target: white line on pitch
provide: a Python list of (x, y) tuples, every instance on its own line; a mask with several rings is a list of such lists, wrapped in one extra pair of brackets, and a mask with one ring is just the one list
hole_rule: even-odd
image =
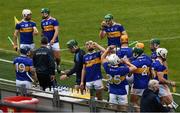
[[(3, 59), (1, 59), (0, 57), (0, 61), (8, 63), (12, 63), (11, 64), (14, 62), (9, 60)], [(72, 64), (74, 62), (71, 61), (62, 59), (63, 62), (70, 63)]]
[[(168, 37), (164, 38), (160, 38), (160, 40), (167, 40), (180, 39), (180, 36), (175, 36), (171, 37), (170, 38)], [(2, 51), (10, 53), (18, 53), (16, 52), (11, 50), (7, 50), (2, 48), (0, 48), (0, 51)], [(149, 42), (151, 40), (138, 40), (140, 42)], [(66, 48), (62, 49), (60, 50), (62, 51), (67, 51), (69, 49), (64, 49)], [(84, 46), (81, 46), (81, 48), (84, 48)], [(130, 41), (130, 42), (134, 42), (135, 41)], [(136, 41), (137, 41), (136, 39), (135, 42)]]

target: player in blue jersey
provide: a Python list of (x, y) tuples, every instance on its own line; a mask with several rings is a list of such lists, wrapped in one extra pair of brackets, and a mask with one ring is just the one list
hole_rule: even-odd
[(137, 112), (141, 109), (139, 109), (140, 104), (139, 102), (144, 90), (148, 87), (148, 83), (150, 79), (150, 71), (152, 60), (148, 56), (144, 54), (144, 44), (142, 43), (137, 43), (133, 49), (133, 57), (135, 58), (132, 62), (132, 64), (136, 66), (138, 68), (134, 71), (133, 72), (134, 79), (133, 82), (133, 88), (131, 90), (131, 96), (130, 100), (132, 105), (135, 107), (135, 111)]
[(37, 35), (38, 33), (38, 31), (36, 27), (36, 23), (32, 21), (31, 22), (31, 17), (32, 13), (31, 10), (27, 9), (24, 9), (22, 12), (23, 19), (18, 23), (16, 25), (14, 35), (14, 48), (16, 51), (18, 47), (17, 46), (17, 42), (18, 34), (20, 34), (20, 48), (22, 48), (24, 46), (29, 46), (27, 47), (31, 48), (31, 50), (35, 49), (35, 45), (33, 39), (33, 35)]
[(127, 35), (123, 35), (123, 37), (122, 35), (120, 41), (121, 39), (121, 48), (115, 53), (117, 54), (119, 58), (128, 58), (128, 59), (132, 57), (133, 53), (132, 55), (132, 48), (128, 47), (128, 39)]
[(155, 60), (157, 58), (156, 51), (160, 46), (160, 40), (158, 39), (154, 39), (156, 38), (150, 40), (150, 48), (152, 52), (151, 55), (151, 59)]
[[(121, 111), (127, 111), (128, 98), (127, 95), (128, 94), (126, 88), (127, 84), (126, 83), (126, 75), (135, 70), (136, 68), (137, 67), (133, 65), (126, 59), (120, 60), (118, 56), (115, 54), (110, 54), (107, 58), (107, 56), (112, 48), (110, 45), (102, 55), (101, 58), (103, 66), (107, 75), (107, 78), (109, 82), (109, 102), (121, 105), (123, 105), (116, 108), (121, 109)], [(128, 66), (119, 66), (121, 62), (122, 62)]]
[[(132, 48), (128, 47), (128, 39), (127, 35), (123, 35), (123, 37), (122, 35), (120, 41), (121, 39), (121, 47), (118, 51), (117, 49), (116, 55), (117, 54), (119, 58), (127, 58), (129, 60), (132, 56)], [(130, 76), (126, 76), (126, 78), (127, 82), (126, 80), (127, 87), (127, 91), (129, 91), (129, 84), (128, 83), (132, 84), (133, 80), (133, 76), (132, 75)]]
[[(102, 100), (102, 89), (104, 88), (103, 85), (102, 81), (101, 64), (101, 52), (104, 52), (105, 50), (104, 48), (95, 42), (91, 41), (87, 41), (89, 42), (86, 42), (85, 46), (88, 52), (88, 53), (84, 55), (83, 60), (83, 66), (81, 78), (81, 83), (80, 85), (83, 89), (84, 83), (84, 79), (86, 82), (86, 87), (89, 89), (95, 89), (96, 91), (96, 96), (98, 100)], [(96, 48), (100, 50), (101, 51), (97, 51), (95, 50)]]
[(13, 62), (13, 63), (15, 67), (16, 77), (16, 81), (17, 91), (20, 91), (18, 90), (22, 85), (26, 86), (24, 87), (30, 89), (32, 87), (32, 83), (35, 73), (35, 69), (33, 67), (33, 63), (32, 58), (31, 60), (28, 56), (30, 53), (30, 48), (25, 46), (21, 48), (20, 47), (20, 51), (21, 55), (15, 58)]
[(159, 95), (163, 105), (171, 105), (172, 101), (173, 103), (173, 98), (168, 86), (168, 85), (173, 86), (175, 86), (175, 82), (168, 80), (168, 69), (166, 63), (167, 55), (168, 51), (164, 48), (158, 48), (156, 51), (157, 57), (153, 63), (152, 64), (152, 72), (154, 76), (155, 79), (159, 81), (160, 84)]
[(42, 35), (48, 38), (48, 43), (50, 44), (48, 44), (52, 49), (54, 53), (54, 57), (56, 62), (57, 68), (57, 72), (60, 73), (60, 49), (58, 36), (59, 32), (59, 24), (58, 20), (54, 18), (51, 16), (50, 15), (50, 10), (47, 8), (43, 8), (41, 9), (42, 17), (41, 25), (42, 31)]
[(101, 39), (105, 37), (106, 35), (108, 39), (108, 46), (112, 45), (116, 45), (117, 47), (121, 47), (121, 43), (120, 40), (121, 36), (126, 35), (127, 35), (127, 34), (124, 28), (121, 24), (117, 23), (114, 21), (113, 20), (113, 16), (110, 14), (106, 14), (108, 15), (105, 15), (104, 19), (106, 20), (102, 21), (100, 30), (99, 35), (99, 36)]

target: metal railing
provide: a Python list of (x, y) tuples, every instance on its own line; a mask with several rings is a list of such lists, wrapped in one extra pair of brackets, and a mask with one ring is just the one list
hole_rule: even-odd
[[(40, 90), (34, 89), (29, 89), (23, 88), (25, 87), (19, 87), (20, 91), (18, 93), (16, 90), (15, 82), (3, 80), (0, 79), (0, 95), (1, 101), (0, 106), (4, 106), (13, 107), (20, 109), (27, 109), (40, 112), (46, 112), (44, 111), (53, 112), (61, 111), (66, 112), (81, 112), (79, 111), (88, 112), (118, 112), (122, 111), (121, 109), (117, 109), (120, 105), (102, 101), (96, 100), (94, 94), (96, 92), (90, 91), (91, 95), (92, 95), (90, 99), (86, 99), (75, 97), (64, 95), (60, 95), (56, 89), (53, 93), (51, 92), (45, 92)], [(18, 105), (10, 103), (6, 103), (2, 101), (4, 97), (20, 95), (33, 97), (39, 99), (40, 103), (35, 106), (25, 105)], [(32, 92), (31, 93), (27, 93), (27, 91), (28, 89), (28, 92)], [(112, 107), (114, 106), (117, 106), (117, 108)], [(72, 101), (73, 99), (78, 101)], [(126, 111), (127, 112), (131, 111), (130, 110)]]

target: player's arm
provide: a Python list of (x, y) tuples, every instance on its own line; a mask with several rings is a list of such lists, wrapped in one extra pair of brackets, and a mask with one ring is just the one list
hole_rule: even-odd
[(108, 62), (106, 58), (106, 57), (113, 48), (113, 46), (109, 46), (101, 56), (101, 60), (102, 64), (106, 62)]
[(106, 32), (102, 30), (100, 30), (99, 35), (100, 39), (102, 39), (106, 36)]
[(138, 68), (136, 66), (130, 63), (128, 59), (123, 59), (123, 63), (124, 63), (129, 67), (129, 71), (132, 72), (136, 70)]
[(44, 35), (44, 29), (41, 21), (41, 34), (40, 34), (42, 38)]
[(83, 90), (84, 86), (84, 83), (86, 71), (85, 68), (85, 64), (83, 64), (83, 66), (81, 74), (81, 81), (80, 86)]
[(32, 77), (36, 82), (38, 80), (37, 77), (35, 68), (32, 66), (30, 66), (30, 72), (32, 73)]
[(107, 26), (105, 21), (102, 21), (99, 34), (99, 36), (102, 40), (106, 35), (105, 28)]
[(128, 35), (124, 27), (122, 26), (123, 25), (119, 26), (119, 29), (121, 33), (121, 36), (126, 35), (127, 38), (128, 36)]
[(165, 84), (173, 86), (175, 86), (175, 82), (168, 80), (167, 81), (164, 77), (163, 78), (164, 74), (163, 72), (157, 72), (157, 76), (159, 81), (161, 84)]
[(33, 35), (38, 35), (38, 31), (36, 26), (34, 26), (33, 29)]
[[(64, 80), (68, 78), (76, 72), (77, 72), (82, 63), (81, 61), (77, 61), (76, 63), (75, 61), (74, 67), (73, 65), (73, 69), (72, 67), (69, 71), (63, 73), (60, 77), (60, 80)], [(81, 54), (80, 56), (82, 56)]]
[(105, 52), (106, 49), (97, 43), (95, 42), (93, 42), (93, 45), (97, 48), (102, 52)]
[(58, 36), (59, 32), (59, 26), (54, 26), (54, 31), (55, 29), (54, 35), (50, 43), (53, 44)]
[(14, 45), (13, 45), (15, 50), (17, 50), (17, 40), (19, 32), (20, 31), (16, 29), (14, 32), (14, 36), (13, 34), (14, 40)]

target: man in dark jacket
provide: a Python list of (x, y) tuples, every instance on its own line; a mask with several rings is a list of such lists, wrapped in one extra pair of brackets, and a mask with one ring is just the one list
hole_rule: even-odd
[(36, 70), (38, 80), (40, 85), (44, 91), (47, 87), (51, 88), (52, 82), (53, 81), (55, 80), (55, 65), (53, 55), (51, 50), (47, 48), (48, 40), (47, 38), (43, 37), (41, 40), (41, 47), (34, 52), (33, 59), (33, 63)]
[(159, 87), (159, 82), (156, 80), (150, 80), (148, 86), (148, 87), (143, 93), (141, 100), (140, 107), (140, 111), (143, 112), (169, 112), (170, 110), (170, 108), (165, 107), (161, 104), (160, 99), (158, 95)]
[(77, 90), (78, 92), (80, 88), (81, 78), (81, 74), (83, 66), (83, 56), (85, 55), (85, 51), (79, 48), (77, 41), (72, 39), (73, 40), (69, 40), (67, 43), (67, 46), (70, 51), (70, 52), (74, 54), (74, 65), (69, 71), (62, 73), (61, 77), (59, 78), (62, 80), (64, 80), (70, 77), (70, 75), (74, 74), (75, 72), (76, 76), (76, 83), (75, 87)]

